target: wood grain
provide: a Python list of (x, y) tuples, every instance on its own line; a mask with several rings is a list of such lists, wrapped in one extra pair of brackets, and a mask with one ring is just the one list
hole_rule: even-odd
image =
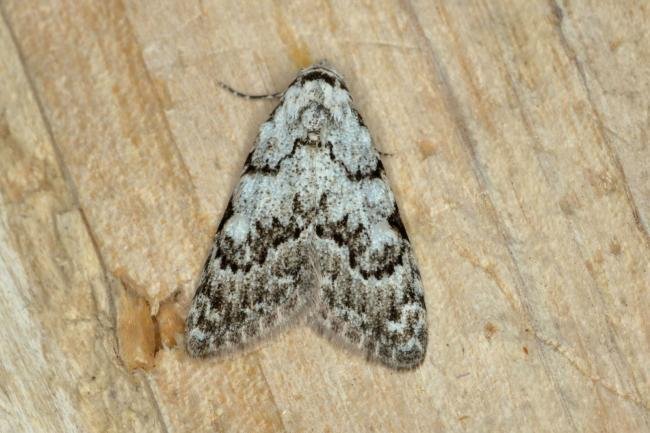
[[(460, 431), (483, 432), (650, 432), (650, 239), (648, 228), (650, 217), (650, 45), (648, 4), (637, 1), (325, 1), (237, 1), (1, 0), (0, 33), (0, 432), (433, 432)], [(275, 103), (241, 100), (215, 86), (216, 79), (253, 94), (283, 90), (298, 69), (325, 57), (345, 76), (356, 102), (380, 149), (391, 154), (384, 162), (422, 269), (432, 339), (424, 366), (411, 373), (394, 373), (336, 348), (306, 329), (295, 328), (249, 352), (214, 360), (190, 360), (181, 347), (179, 333), (206, 250), (258, 128)]]

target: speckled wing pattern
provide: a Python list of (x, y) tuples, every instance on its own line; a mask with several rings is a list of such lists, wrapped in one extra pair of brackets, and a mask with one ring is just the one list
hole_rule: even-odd
[(220, 223), (187, 319), (186, 330), (186, 348), (192, 356), (218, 355), (249, 346), (282, 328), (303, 321), (332, 340), (363, 353), (366, 357), (396, 369), (412, 369), (423, 363), (427, 345), (426, 311), (419, 271), (378, 153), (342, 79), (331, 67), (320, 64), (303, 70), (283, 94), (280, 103), (260, 129), (255, 145), (247, 159), (241, 179), (232, 196)]

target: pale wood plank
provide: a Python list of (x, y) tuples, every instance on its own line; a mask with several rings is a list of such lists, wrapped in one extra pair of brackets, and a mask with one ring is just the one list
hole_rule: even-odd
[(80, 432), (165, 431), (144, 375), (127, 373), (118, 357), (112, 298), (120, 292), (119, 284), (110, 285), (92, 240), (83, 214), (62, 173), (51, 138), (25, 74), (21, 61), (5, 21), (0, 21), (0, 157), (0, 348), (0, 432)]
[[(145, 367), (150, 390), (139, 402), (159, 414), (136, 413), (132, 422), (163, 422), (169, 431), (641, 431), (650, 429), (649, 404), (650, 383), (648, 195), (648, 37), (642, 29), (649, 12), (637, 2), (563, 2), (295, 1), (287, 2), (195, 1), (22, 2), (6, 0), (1, 7), (26, 64), (16, 66), (31, 78), (63, 167), (75, 217), (100, 266), (88, 264), (85, 255), (69, 259), (82, 271), (114, 282), (114, 289), (101, 291), (115, 311), (106, 313), (117, 325), (122, 358), (128, 367)], [(343, 73), (380, 149), (394, 155), (384, 160), (418, 256), (426, 288), (432, 339), (426, 364), (415, 372), (397, 375), (329, 345), (306, 329), (294, 329), (248, 353), (219, 360), (190, 360), (173, 342), (210, 238), (261, 121), (266, 118), (274, 103), (242, 101), (214, 86), (216, 78), (250, 93), (279, 91), (292, 79), (296, 69), (321, 58), (327, 58)], [(7, 236), (41, 236), (36, 225), (8, 225)], [(25, 199), (5, 180), (0, 193), (24, 206)], [(7, 252), (13, 267), (31, 265), (32, 255)], [(65, 412), (76, 426), (84, 405), (74, 399)], [(90, 366), (115, 354), (106, 349), (88, 355)], [(31, 391), (24, 396), (48, 407), (56, 401)], [(9, 81), (2, 102), (20, 85)], [(29, 420), (23, 419), (10, 426), (28, 431)], [(105, 388), (87, 380), (85, 386), (97, 393)], [(11, 44), (0, 49), (18, 62)], [(47, 336), (52, 330), (36, 323), (35, 330)], [(126, 390), (118, 395), (128, 402), (133, 398)], [(118, 377), (139, 377), (121, 369)], [(4, 166), (21, 167), (15, 157)], [(37, 214), (52, 212), (38, 203)], [(165, 316), (155, 317), (163, 300)], [(41, 420), (57, 417), (45, 410)], [(37, 178), (48, 172), (36, 166)], [(17, 178), (33, 181), (19, 170)], [(59, 306), (50, 316), (65, 314)], [(67, 365), (64, 355), (54, 365)]]

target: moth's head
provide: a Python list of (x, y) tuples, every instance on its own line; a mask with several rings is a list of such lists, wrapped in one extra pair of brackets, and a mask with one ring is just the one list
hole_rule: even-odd
[(347, 90), (347, 88), (341, 75), (331, 66), (324, 60), (322, 60), (304, 69), (298, 74), (297, 81), (304, 84), (305, 82), (313, 80), (321, 80), (329, 84), (334, 88), (338, 82), (341, 88)]

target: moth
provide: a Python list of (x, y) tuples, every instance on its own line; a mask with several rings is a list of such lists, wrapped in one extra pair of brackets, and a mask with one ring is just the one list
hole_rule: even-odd
[(195, 357), (225, 354), (252, 346), (281, 329), (299, 323), (308, 325), (325, 337), (393, 369), (412, 369), (423, 363), (427, 346), (426, 310), (420, 273), (378, 152), (342, 78), (332, 67), (320, 62), (301, 71), (281, 96), (280, 102), (260, 128), (253, 148), (246, 160), (240, 180), (232, 195), (220, 222), (186, 321), (186, 350)]

